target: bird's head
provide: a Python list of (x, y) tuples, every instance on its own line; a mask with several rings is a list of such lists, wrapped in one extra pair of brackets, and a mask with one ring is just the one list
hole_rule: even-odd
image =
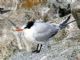
[(29, 29), (34, 25), (35, 21), (36, 20), (32, 21), (28, 21), (27, 24), (23, 25), (24, 26), (19, 27), (13, 22), (10, 20), (8, 20), (13, 26), (12, 30), (15, 31), (20, 32), (26, 29)]
[(20, 32), (26, 29), (29, 29), (34, 25), (34, 21), (27, 21), (29, 22), (21, 27), (16, 27), (15, 31)]

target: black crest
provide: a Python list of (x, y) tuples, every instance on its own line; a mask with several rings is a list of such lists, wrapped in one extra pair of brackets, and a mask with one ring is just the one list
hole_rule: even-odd
[(29, 21), (26, 26), (27, 27), (23, 27), (25, 28), (23, 29), (30, 28), (34, 25), (34, 21)]

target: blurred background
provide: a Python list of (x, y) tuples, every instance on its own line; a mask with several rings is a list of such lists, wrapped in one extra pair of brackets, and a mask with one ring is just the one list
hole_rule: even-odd
[[(80, 1), (78, 0), (0, 0), (0, 60), (80, 60)], [(51, 38), (49, 42), (43, 46), (41, 52), (36, 54), (37, 53), (30, 53), (26, 52), (26, 51), (25, 47), (23, 43), (21, 43), (23, 48), (23, 50), (20, 50), (17, 43), (17, 38), (19, 38), (18, 33), (14, 32), (13, 29), (13, 25), (7, 20), (10, 20), (14, 22), (18, 27), (20, 27), (27, 23), (29, 20), (33, 20), (33, 19), (42, 21), (46, 22), (50, 22), (58, 24), (65, 20), (70, 14), (71, 16), (70, 21), (76, 20), (76, 21), (68, 25), (67, 28), (64, 29), (60, 31), (59, 32), (57, 35), (52, 38)], [(33, 48), (34, 50), (34, 45)]]

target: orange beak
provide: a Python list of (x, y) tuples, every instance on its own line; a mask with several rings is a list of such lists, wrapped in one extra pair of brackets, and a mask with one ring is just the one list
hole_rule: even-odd
[(15, 31), (20, 32), (24, 30), (22, 29), (18, 27), (17, 27)]

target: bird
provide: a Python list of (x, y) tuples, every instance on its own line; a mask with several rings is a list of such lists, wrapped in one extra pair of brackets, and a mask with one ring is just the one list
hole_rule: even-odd
[(11, 10), (5, 10), (4, 8), (0, 8), (0, 14), (3, 14), (9, 12)]
[[(68, 22), (71, 16), (71, 15), (67, 17), (67, 19), (59, 24), (52, 23), (46, 22), (39, 22), (38, 20), (38, 22), (35, 20), (26, 22), (28, 23), (24, 25), (20, 28), (17, 27), (13, 22), (9, 20), (9, 21), (12, 25), (16, 27), (15, 31), (20, 32), (21, 31), (26, 40), (28, 40), (30, 42), (37, 44), (36, 50), (35, 50), (31, 52), (39, 53), (41, 51), (42, 45), (50, 40), (50, 38), (51, 38), (56, 35), (59, 31), (60, 30), (61, 30), (67, 27), (67, 25), (75, 21), (76, 20), (69, 22)], [(25, 44), (27, 44), (26, 42)], [(28, 44), (29, 44), (29, 43), (28, 42)], [(29, 47), (30, 47), (30, 46), (29, 45)]]
[[(68, 16), (68, 18), (66, 20), (59, 24), (55, 24), (51, 23), (43, 22), (29, 21), (27, 24), (27, 25), (24, 26), (21, 31), (23, 31), (23, 33), (26, 40), (27, 38), (30, 42), (37, 43), (37, 47), (36, 50), (32, 51), (33, 52), (39, 53), (41, 50), (42, 46), (45, 42), (49, 41), (49, 39), (56, 35), (58, 32), (58, 31), (63, 29), (66, 28), (68, 22), (70, 18), (70, 16)], [(16, 31), (20, 31), (18, 28)]]

